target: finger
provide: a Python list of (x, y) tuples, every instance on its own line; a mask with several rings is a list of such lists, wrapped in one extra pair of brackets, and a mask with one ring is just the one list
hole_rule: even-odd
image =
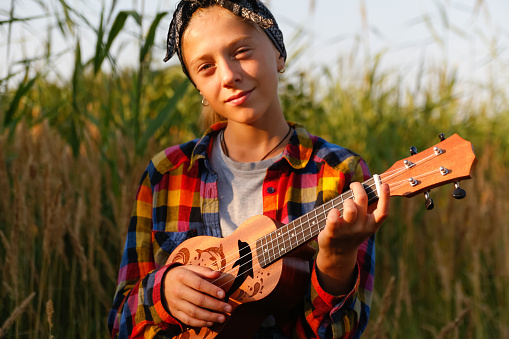
[(327, 216), (326, 223), (326, 227), (330, 229), (334, 229), (340, 225), (340, 219), (341, 215), (338, 209), (334, 208), (332, 208), (329, 212)]
[(343, 208), (342, 215), (344, 222), (351, 224), (355, 222), (357, 218), (358, 213), (358, 209), (355, 203), (352, 199), (348, 199), (343, 202)]
[(324, 241), (330, 242), (330, 238), (334, 238), (334, 236), (339, 228), (341, 224), (341, 215), (338, 209), (332, 208), (327, 215), (326, 224), (325, 228), (319, 233), (318, 237), (318, 241), (321, 245), (326, 243)]
[(191, 288), (183, 288), (178, 290), (178, 298), (186, 301), (201, 308), (207, 309), (213, 311), (222, 312), (226, 312), (228, 313), (232, 311), (232, 307), (227, 303), (212, 297), (199, 291), (195, 290)]
[(389, 214), (390, 202), (390, 189), (388, 184), (382, 184), (380, 188), (379, 199), (376, 210), (374, 210), (373, 215), (375, 221), (378, 226), (387, 218)]
[(354, 195), (354, 200), (356, 204), (360, 207), (363, 212), (367, 211), (368, 201), (368, 197), (364, 188), (362, 184), (358, 182), (354, 182), (350, 185), (350, 189), (353, 191)]
[(217, 271), (211, 270), (210, 268), (198, 266), (191, 265), (181, 266), (194, 273), (190, 275), (184, 273), (179, 277), (185, 284), (194, 289), (201, 292), (220, 299), (225, 298), (225, 291), (207, 280), (214, 280), (220, 277), (221, 273)]
[(219, 271), (212, 270), (211, 268), (203, 266), (189, 265), (185, 265), (183, 266), (179, 266), (185, 268), (195, 273), (203, 278), (207, 279), (211, 279), (216, 278), (221, 275)]
[(221, 323), (225, 321), (225, 315), (216, 313), (198, 307), (190, 303), (181, 303), (181, 309), (173, 312), (173, 316), (175, 317), (187, 325), (194, 327), (209, 327), (216, 323)]
[(367, 195), (362, 185), (362, 184), (355, 182), (350, 185), (350, 187), (354, 195), (354, 199), (350, 199), (346, 200), (343, 204), (343, 219), (348, 223), (352, 224), (356, 222), (358, 218), (360, 218), (359, 222), (364, 222), (366, 218), (368, 200)]

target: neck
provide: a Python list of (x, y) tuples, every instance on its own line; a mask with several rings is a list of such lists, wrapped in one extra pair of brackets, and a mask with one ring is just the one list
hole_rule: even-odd
[(262, 160), (263, 158), (268, 159), (280, 153), (285, 148), (289, 138), (288, 133), (289, 127), (284, 118), (281, 121), (265, 124), (262, 128), (252, 125), (241, 124), (229, 121), (224, 133), (224, 143), (226, 147), (228, 155), (232, 160), (240, 162), (254, 162)]

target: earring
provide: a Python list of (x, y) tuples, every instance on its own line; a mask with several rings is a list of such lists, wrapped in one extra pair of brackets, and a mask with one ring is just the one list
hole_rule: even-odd
[(202, 101), (202, 105), (205, 107), (209, 106), (209, 103), (203, 96)]
[(283, 66), (283, 68), (281, 70), (277, 71), (281, 74), (285, 73), (285, 69), (286, 71), (285, 66)]

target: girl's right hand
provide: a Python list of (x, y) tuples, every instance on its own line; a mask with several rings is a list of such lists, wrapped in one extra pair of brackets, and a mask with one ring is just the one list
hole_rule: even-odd
[(224, 313), (231, 313), (233, 307), (224, 301), (225, 293), (221, 288), (211, 283), (210, 280), (219, 278), (220, 272), (214, 271), (208, 268), (197, 266), (185, 265), (172, 268), (167, 271), (164, 278), (165, 295), (166, 301), (172, 316), (188, 326), (195, 327), (209, 327), (216, 323), (222, 323), (226, 319)]

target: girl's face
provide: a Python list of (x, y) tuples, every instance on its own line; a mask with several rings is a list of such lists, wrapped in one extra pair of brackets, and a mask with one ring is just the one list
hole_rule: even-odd
[(218, 5), (195, 12), (183, 36), (183, 55), (186, 66), (191, 77), (202, 95), (209, 103), (212, 108), (231, 122), (256, 125), (268, 123), (274, 114), (282, 113), (277, 93), (278, 77), (278, 71), (284, 67), (284, 60), (268, 37), (256, 24), (243, 20), (227, 10)]

